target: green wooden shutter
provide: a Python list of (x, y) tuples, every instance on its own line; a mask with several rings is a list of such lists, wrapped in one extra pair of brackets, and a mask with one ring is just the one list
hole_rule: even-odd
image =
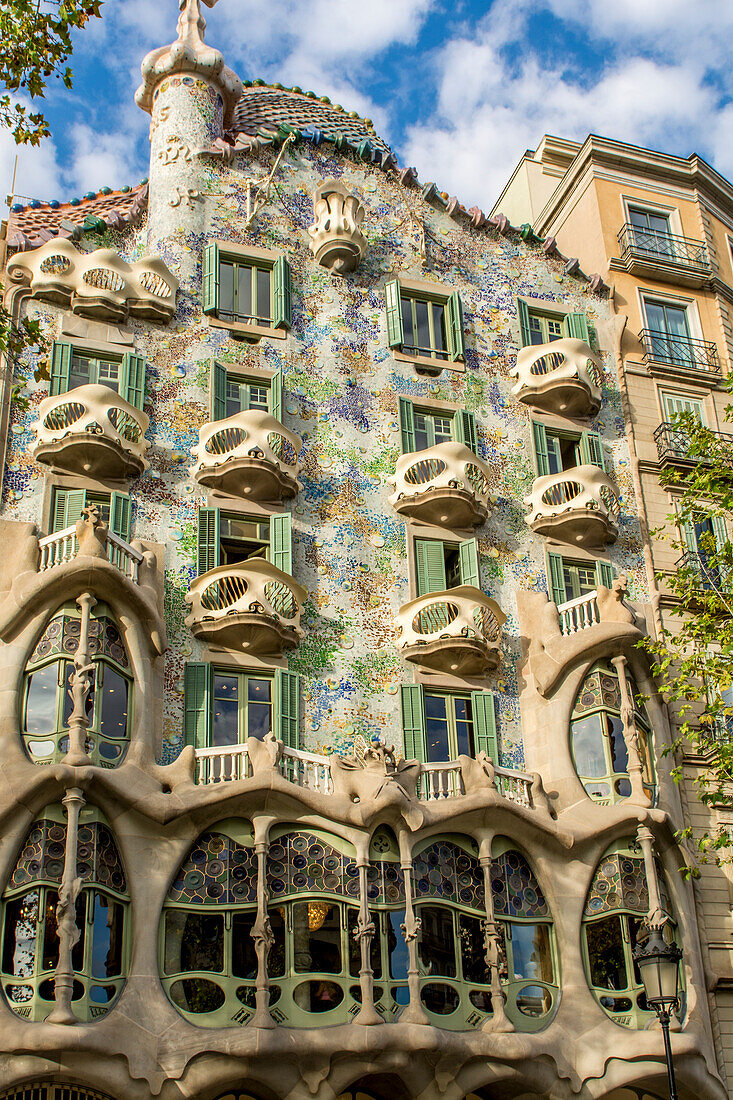
[(86, 504), (86, 490), (56, 489), (54, 491), (51, 521), (53, 534), (75, 524), (81, 517), (82, 512)]
[(711, 517), (711, 519), (716, 550), (719, 554), (729, 540), (729, 537), (723, 517), (715, 515)]
[(113, 491), (110, 500), (110, 529), (116, 534), (129, 543), (130, 537), (131, 503), (129, 494)]
[(454, 291), (448, 300), (447, 307), (448, 317), (447, 332), (450, 357), (452, 361), (465, 360), (465, 339), (462, 301), (458, 291)]
[(402, 438), (402, 447), (403, 453), (410, 453), (415, 451), (414, 407), (412, 401), (404, 397), (399, 397), (400, 423)]
[(614, 576), (612, 567), (609, 562), (596, 561), (596, 580), (598, 585), (611, 589), (613, 585), (613, 580)]
[(536, 465), (538, 476), (548, 475), (550, 473), (547, 437), (545, 426), (537, 421), (532, 421), (532, 427)]
[(477, 434), (475, 414), (466, 410), (460, 410), (452, 417), (452, 432), (454, 440), (463, 444), (477, 455)]
[(476, 539), (472, 538), (459, 543), (459, 562), (461, 583), (467, 585), (472, 585), (478, 588), (480, 587), (480, 578), (479, 563)]
[(274, 707), (274, 735), (288, 748), (299, 749), (299, 674), (277, 669), (275, 680)]
[(226, 367), (222, 364), (212, 358), (209, 362), (209, 366), (212, 390), (212, 418), (215, 422), (226, 418), (226, 406), (227, 374)]
[(695, 530), (695, 526), (693, 522), (688, 521), (680, 524), (680, 530), (684, 541), (689, 551), (695, 554), (698, 554), (698, 544)]
[(475, 691), (471, 693), (474, 728), (474, 740), (476, 756), (483, 751), (496, 764), (498, 764), (498, 752), (494, 700), (492, 693)]
[(586, 315), (582, 313), (568, 313), (564, 320), (563, 326), (566, 336), (581, 340), (590, 346), (590, 338)]
[(443, 542), (436, 540), (415, 539), (416, 568), (417, 572), (417, 592), (419, 596), (434, 592), (446, 591), (445, 555)]
[(426, 761), (426, 745), (424, 711), (424, 690), (422, 684), (406, 684), (401, 686), (401, 702), (404, 749), (404, 756), (406, 760), (416, 759), (421, 762)]
[(217, 567), (220, 563), (220, 509), (208, 508), (200, 508), (198, 515), (197, 571), (199, 576)]
[(220, 267), (219, 245), (215, 243), (205, 246), (203, 254), (202, 299), (203, 312), (207, 314), (215, 314), (219, 307)]
[(525, 347), (531, 344), (531, 337), (529, 321), (529, 317), (530, 313), (528, 305), (521, 299), (517, 299), (517, 305), (520, 328), (521, 340), (522, 347)]
[(592, 464), (598, 466), (600, 469), (605, 470), (605, 464), (600, 435), (596, 432), (587, 431), (582, 433), (580, 443), (580, 452), (582, 464)]
[(50, 365), (50, 396), (62, 395), (68, 391), (72, 353), (72, 345), (54, 340), (52, 347)]
[(190, 662), (185, 665), (184, 680), (184, 742), (196, 748), (205, 748), (209, 746), (210, 740), (211, 717), (213, 694), (212, 690), (213, 670), (211, 664), (200, 662)]
[(292, 529), (290, 513), (283, 513), (270, 516), (270, 549), (269, 560), (285, 574), (292, 575)]
[(270, 388), (270, 407), (271, 415), (284, 424), (283, 415), (283, 373), (281, 367), (271, 379)]
[(129, 352), (123, 356), (122, 365), (122, 373), (120, 389), (120, 394), (132, 405), (138, 409), (142, 410), (144, 405), (145, 390), (146, 360), (142, 357)]
[(551, 597), (554, 602), (559, 605), (566, 602), (566, 592), (564, 574), (564, 567), (562, 555), (547, 551), (548, 575), (550, 583)]
[(389, 347), (401, 347), (404, 342), (400, 285), (398, 280), (391, 280), (385, 284), (385, 295), (388, 343)]
[(274, 302), (273, 325), (277, 328), (281, 327), (290, 329), (292, 321), (292, 277), (290, 265), (285, 256), (280, 256), (275, 263), (273, 270), (273, 298)]

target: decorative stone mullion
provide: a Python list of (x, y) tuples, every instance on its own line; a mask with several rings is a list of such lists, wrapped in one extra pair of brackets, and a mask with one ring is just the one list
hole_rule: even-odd
[(368, 882), (367, 874), (369, 866), (368, 855), (364, 856), (359, 855), (358, 863), (360, 894), (360, 904), (355, 937), (360, 947), (360, 970), (359, 977), (361, 993), (361, 1007), (353, 1022), (363, 1025), (380, 1024), (382, 1020), (374, 1005), (374, 982), (371, 964), (371, 946), (375, 933), (375, 925), (370, 915), (367, 896)]
[(640, 824), (637, 829), (637, 838), (643, 853), (649, 900), (649, 906), (645, 921), (648, 929), (659, 929), (669, 920), (663, 911), (661, 901), (661, 896), (654, 855), (654, 837), (651, 831), (647, 826)]
[(484, 935), (485, 958), (487, 967), (490, 971), (491, 989), (492, 1017), (484, 1023), (482, 1030), (497, 1032), (510, 1032), (516, 1030), (506, 1014), (505, 1005), (506, 998), (501, 984), (500, 974), (502, 959), (502, 953), (498, 922), (495, 916), (491, 878), (492, 861), (491, 852), (491, 838), (487, 837), (481, 840), (479, 859), (483, 872), (485, 911), (485, 918), (482, 924)]
[(76, 921), (76, 902), (81, 886), (81, 879), (77, 877), (77, 859), (79, 814), (85, 802), (81, 788), (70, 788), (62, 800), (67, 812), (67, 825), (64, 866), (56, 910), (56, 920), (59, 945), (58, 963), (54, 975), (54, 994), (55, 1006), (47, 1019), (50, 1023), (75, 1024), (79, 1022), (72, 1008), (74, 977), (72, 958), (73, 949), (80, 937), (80, 930)]
[(71, 681), (70, 694), (73, 706), (68, 726), (69, 738), (69, 748), (63, 763), (74, 765), (90, 765), (91, 761), (86, 751), (86, 743), (89, 720), (86, 713), (87, 700), (92, 687), (92, 675), (94, 668), (89, 650), (89, 628), (91, 612), (97, 601), (91, 593), (85, 592), (76, 601), (81, 611), (80, 634), (78, 646), (74, 658), (74, 670)]
[(639, 747), (639, 735), (635, 722), (633, 705), (626, 672), (627, 664), (626, 656), (621, 655), (612, 658), (612, 662), (618, 674), (621, 697), (621, 716), (623, 727), (623, 734), (628, 756), (628, 772), (631, 789), (630, 802), (644, 806), (650, 806), (650, 800), (643, 786), (643, 769)]
[(250, 1022), (252, 1026), (260, 1028), (274, 1028), (276, 1024), (270, 1013), (269, 1007), (270, 995), (270, 985), (268, 973), (268, 961), (270, 952), (274, 943), (274, 938), (268, 914), (269, 893), (267, 887), (267, 856), (269, 848), (269, 834), (270, 820), (255, 819), (255, 849), (257, 860), (257, 915), (251, 934), (254, 942), (257, 961), (257, 969), (255, 995), (256, 999), (255, 1013)]
[(421, 929), (421, 920), (415, 916), (413, 901), (412, 858), (409, 836), (401, 833), (399, 839), (401, 868), (403, 873), (405, 897), (405, 922), (401, 927), (408, 951), (408, 979), (409, 1003), (400, 1015), (400, 1022), (420, 1024), (429, 1024), (429, 1019), (421, 1003), (418, 961), (417, 944)]

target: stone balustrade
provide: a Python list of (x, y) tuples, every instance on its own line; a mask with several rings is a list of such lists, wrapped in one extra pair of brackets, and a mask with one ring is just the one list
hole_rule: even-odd
[(54, 469), (106, 480), (115, 480), (138, 477), (148, 466), (145, 455), (150, 443), (144, 438), (150, 422), (148, 416), (110, 388), (102, 385), (91, 384), (76, 388), (61, 395), (47, 397), (40, 403), (34, 459)]
[(479, 589), (470, 585), (463, 585), (445, 591), (424, 595), (402, 606), (397, 613), (398, 648), (406, 660), (422, 666), (459, 675), (481, 675), (497, 666), (500, 659), (501, 627), (507, 618), (497, 604)]
[[(72, 525), (62, 530), (39, 539), (40, 559), (37, 572), (44, 572), (68, 561), (75, 557), (79, 551), (78, 534), (78, 525)], [(139, 584), (139, 568), (144, 559), (143, 553), (132, 546), (112, 531), (100, 529), (100, 538), (104, 539), (107, 560), (118, 568), (122, 574), (135, 584)]]
[(617, 489), (607, 475), (596, 465), (581, 465), (559, 473), (540, 477), (534, 480), (531, 494), (524, 500), (530, 511), (525, 520), (535, 533), (558, 539), (572, 545), (588, 547), (599, 547), (616, 541), (618, 530), (616, 524), (620, 511)]
[(391, 504), (398, 513), (429, 523), (461, 530), (482, 524), (489, 514), (491, 501), (489, 488), (490, 470), (467, 446), (457, 442), (446, 442), (421, 451), (401, 455), (397, 460), (395, 474), (389, 483), (396, 488), (390, 499)]
[(600, 359), (585, 342), (574, 338), (563, 338), (547, 344), (526, 346), (518, 352), (515, 366), (512, 372), (518, 380), (512, 391), (517, 400), (535, 408), (571, 417), (596, 415), (601, 405), (602, 365)]
[(191, 472), (199, 484), (230, 496), (254, 500), (275, 501), (294, 498), (300, 488), (297, 476), (299, 469), (298, 455), (302, 445), (302, 438), (282, 425), (280, 421), (268, 413), (256, 409), (237, 413), (227, 419), (207, 423), (200, 428), (198, 445), (194, 452), (195, 462)]
[(557, 606), (558, 615), (561, 633), (565, 636), (571, 635), (595, 625), (601, 621), (597, 600), (597, 591), (592, 591)]

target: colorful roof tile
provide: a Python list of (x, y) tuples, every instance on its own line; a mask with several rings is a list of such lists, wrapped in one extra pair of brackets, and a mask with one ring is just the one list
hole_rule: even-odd
[(127, 225), (135, 222), (147, 207), (148, 187), (146, 181), (133, 188), (127, 188), (116, 191), (104, 188), (91, 198), (76, 199), (63, 203), (56, 201), (41, 203), (36, 200), (26, 205), (19, 202), (14, 204), (9, 214), (7, 235), (9, 247), (21, 251), (35, 248), (54, 238), (76, 239), (84, 231), (88, 232), (101, 231), (105, 228), (122, 229)]

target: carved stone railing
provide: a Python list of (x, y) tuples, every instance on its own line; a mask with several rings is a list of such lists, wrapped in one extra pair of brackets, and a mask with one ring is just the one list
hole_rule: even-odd
[(538, 777), (516, 770), (496, 766), (494, 770), (497, 789), (504, 798), (516, 804), (529, 808), (534, 805), (533, 790), (538, 787)]
[(279, 771), (284, 778), (300, 787), (315, 791), (326, 795), (333, 793), (333, 781), (331, 773), (331, 762), (329, 757), (291, 748), (284, 747), (278, 765)]
[(581, 630), (588, 628), (600, 622), (600, 614), (597, 603), (597, 591), (592, 591), (565, 603), (557, 605), (561, 633), (566, 637)]
[(7, 268), (9, 283), (28, 286), (33, 297), (69, 305), (79, 315), (118, 323), (126, 321), (130, 315), (168, 324), (175, 312), (175, 299), (179, 282), (160, 257), (145, 257), (129, 265), (112, 249), (99, 249), (89, 253), (80, 253), (68, 239), (56, 238), (34, 250), (17, 254), (9, 262)]
[(516, 364), (512, 372), (518, 380), (512, 392), (519, 401), (536, 408), (569, 416), (594, 416), (601, 406), (602, 363), (588, 345), (579, 339), (564, 338), (547, 344), (524, 347), (518, 352)]
[(498, 666), (501, 655), (501, 627), (507, 618), (495, 602), (474, 586), (464, 585), (446, 591), (424, 595), (402, 606), (397, 613), (398, 648), (406, 660), (422, 666), (459, 675), (479, 675)]
[(614, 542), (618, 536), (616, 521), (620, 513), (617, 489), (607, 475), (596, 465), (581, 465), (560, 473), (539, 477), (534, 481), (531, 494), (525, 500), (530, 512), (525, 520), (534, 532), (559, 539), (573, 545), (595, 547)]
[[(38, 540), (40, 555), (38, 571), (43, 572), (70, 560), (76, 556), (79, 551), (76, 524)], [(113, 532), (106, 530), (106, 559), (114, 565), (133, 583), (139, 583), (139, 568), (143, 560), (143, 554)]]
[(254, 559), (241, 563), (220, 566), (196, 578), (185, 598), (191, 609), (185, 623), (196, 636), (249, 653), (280, 654), (283, 650), (297, 646), (302, 636), (300, 617), (306, 591), (288, 575), (264, 559)]
[(357, 196), (349, 191), (340, 180), (327, 180), (317, 187), (314, 196), (314, 223), (307, 229), (311, 240), (310, 246), (318, 264), (336, 274), (344, 274), (354, 270), (358, 265), (366, 250), (366, 239), (360, 230), (365, 214), (365, 208)]
[(101, 385), (85, 385), (58, 396), (47, 397), (40, 404), (34, 457), (38, 462), (56, 469), (102, 479), (119, 479), (138, 477), (149, 465), (144, 457), (149, 444), (145, 437), (149, 422), (148, 416), (109, 388)]
[(199, 748), (195, 750), (195, 759), (196, 763), (195, 782), (199, 785), (208, 785), (222, 782), (239, 780), (250, 777), (253, 773), (246, 745), (239, 744), (230, 746), (205, 748)]
[(299, 469), (298, 457), (302, 444), (300, 436), (288, 430), (273, 415), (257, 410), (250, 410), (238, 413), (226, 419), (205, 424), (199, 431), (199, 443), (194, 452), (196, 461), (192, 469), (193, 476), (201, 485), (232, 496), (256, 500), (274, 501), (293, 498), (300, 488), (297, 476)]
[(456, 761), (427, 763), (422, 766), (417, 790), (420, 801), (435, 801), (458, 797), (465, 794), (461, 763)]
[(430, 523), (460, 529), (481, 525), (488, 516), (490, 505), (490, 469), (463, 443), (446, 442), (419, 452), (404, 454), (397, 460), (395, 475), (389, 482), (396, 488), (389, 501), (398, 513)]

